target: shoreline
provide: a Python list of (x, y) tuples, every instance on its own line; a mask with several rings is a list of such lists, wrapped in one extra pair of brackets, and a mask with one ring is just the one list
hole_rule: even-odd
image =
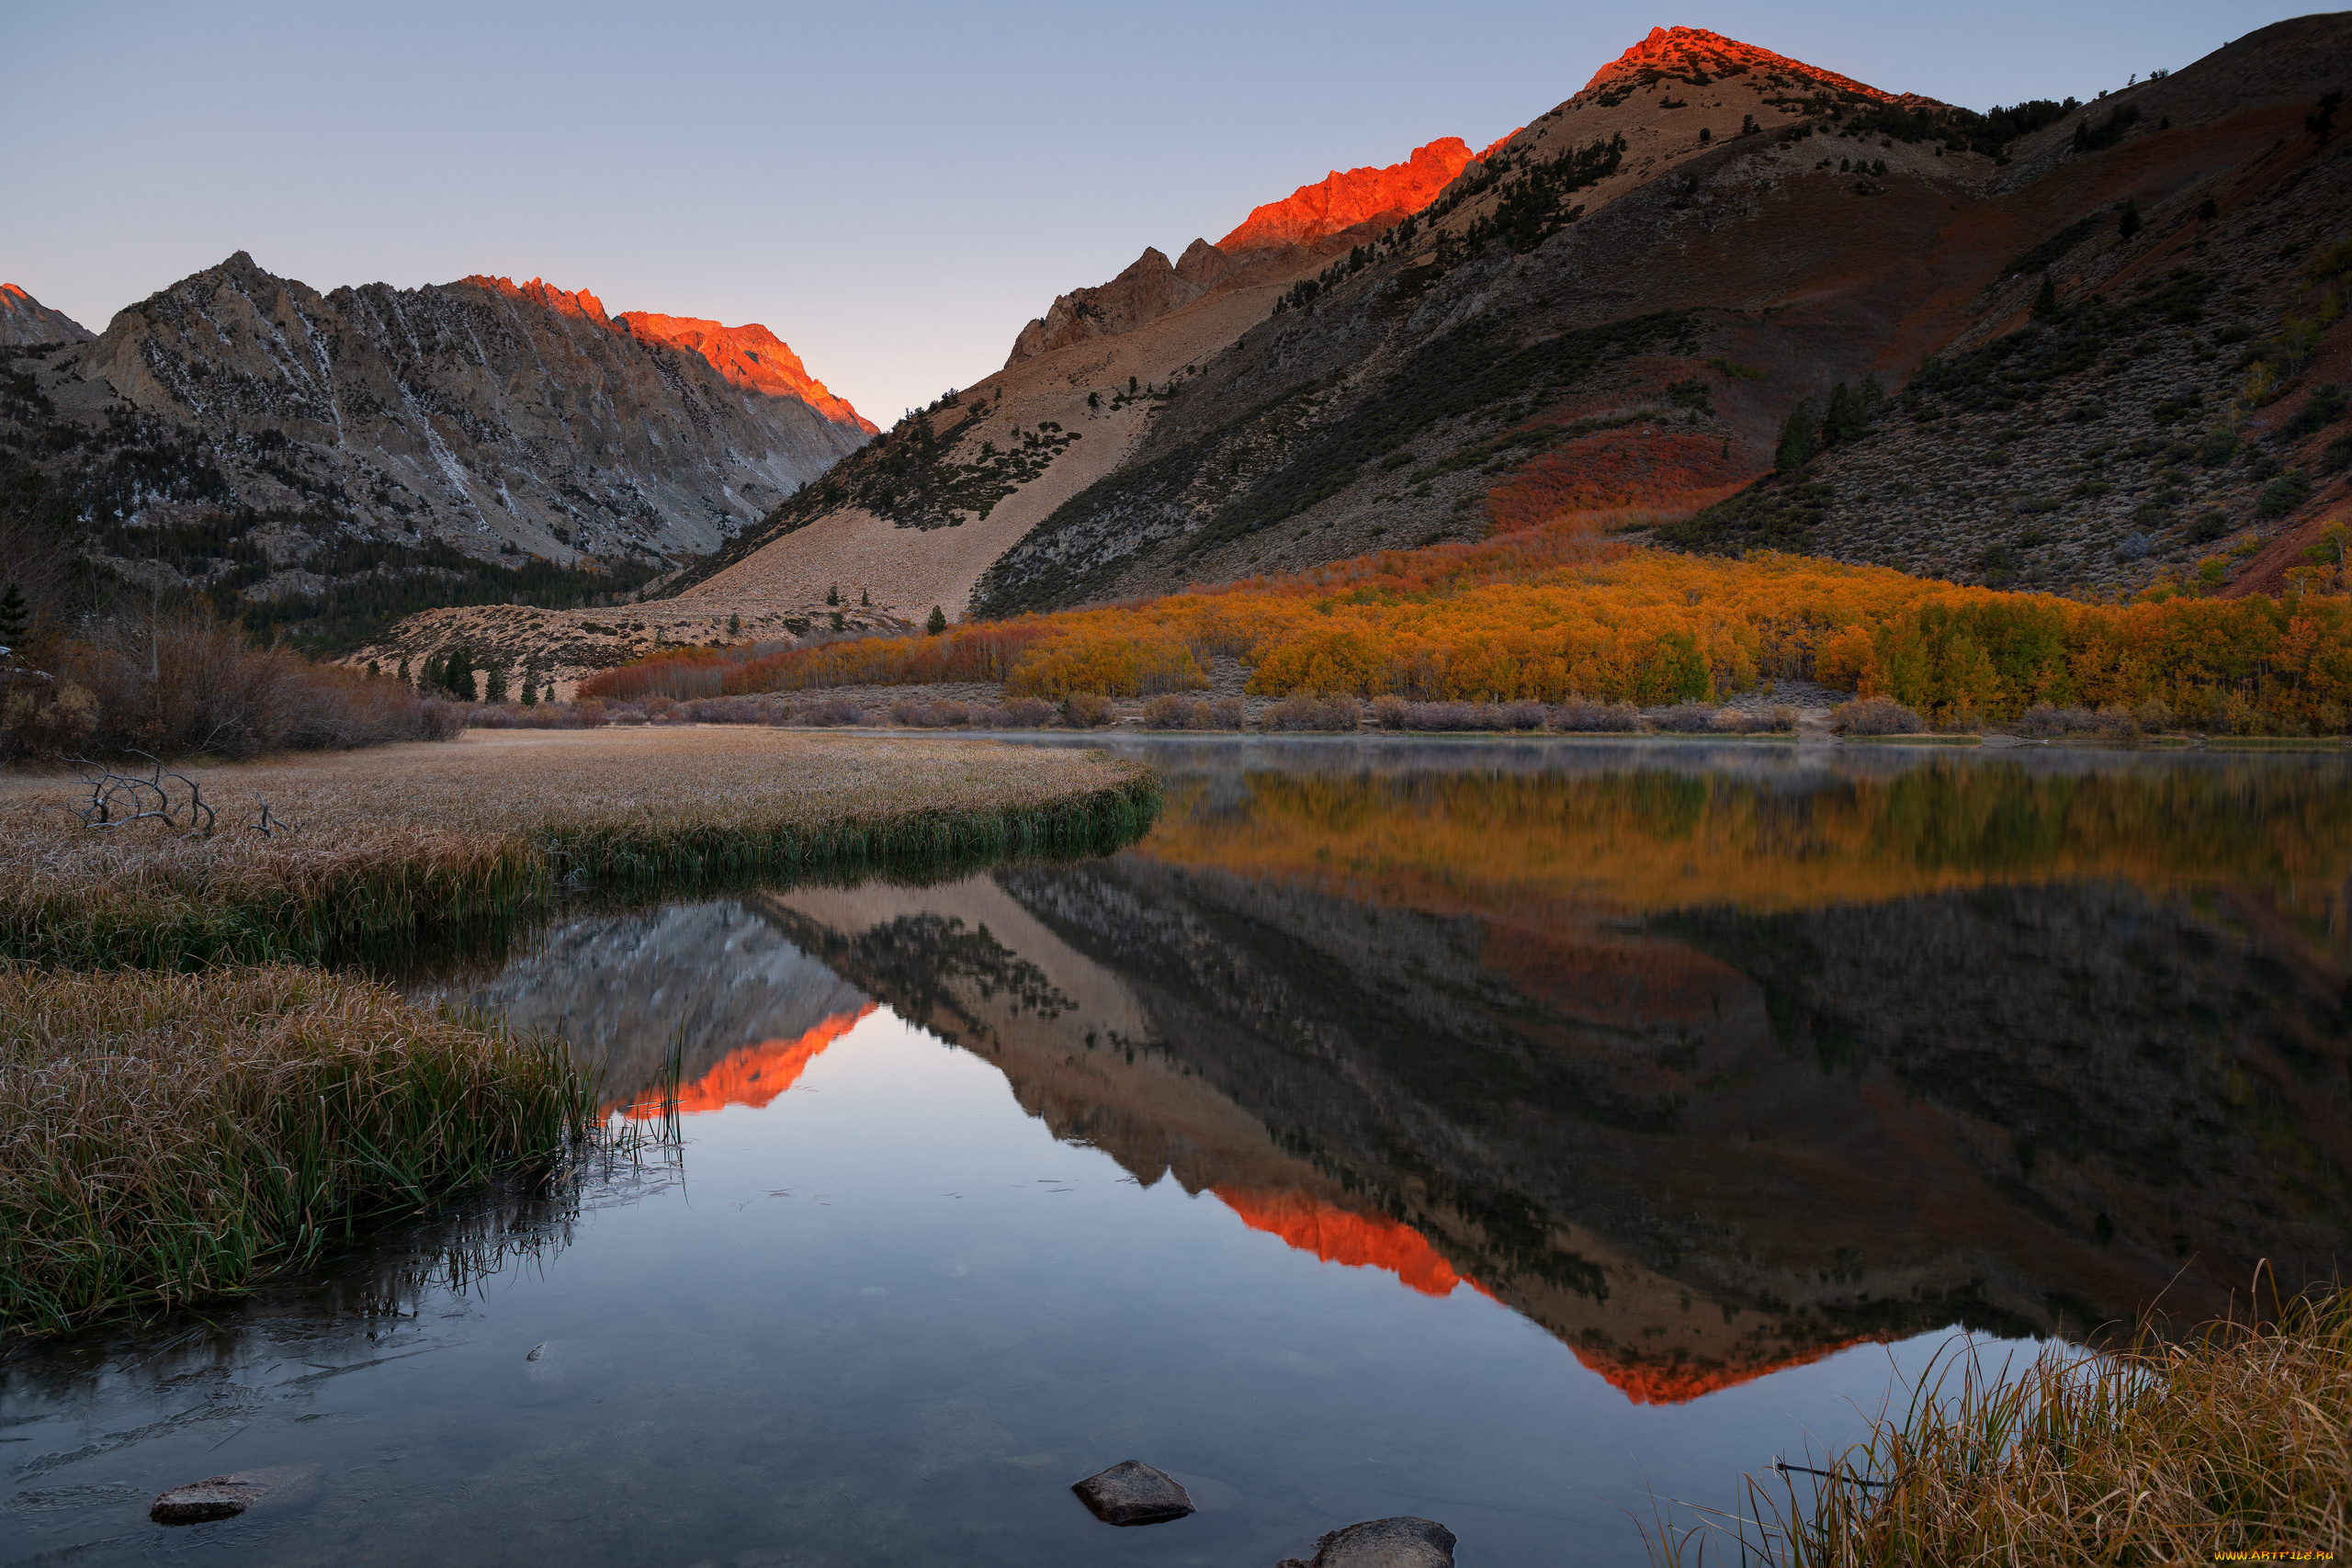
[[(556, 888), (697, 886), (726, 880), (933, 869), (1012, 854), (1107, 851), (1147, 831), (1159, 807), (1159, 785), (1147, 765), (1099, 752), (997, 745), (990, 751), (932, 736), (872, 739), (720, 726), (686, 730), (469, 731), (455, 741), (164, 770), (167, 787), (184, 801), (179, 777), (195, 780), (221, 815), (210, 838), (185, 837), (185, 824), (137, 823), (107, 833), (77, 827), (64, 808), (84, 786), (69, 775), (15, 775), (0, 782), (0, 958), (73, 967), (192, 967), (212, 963), (319, 962), (526, 917)], [(285, 828), (266, 836), (254, 830), (258, 802)]]

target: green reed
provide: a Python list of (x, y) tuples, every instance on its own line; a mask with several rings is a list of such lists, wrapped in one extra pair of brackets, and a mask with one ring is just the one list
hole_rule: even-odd
[(134, 972), (86, 974), (0, 964), (0, 1331), (53, 1332), (128, 1310), (154, 1309), (245, 1288), (264, 1271), (302, 1261), (368, 1219), (421, 1209), (503, 1170), (546, 1165), (577, 1145), (596, 1124), (597, 1085), (556, 1042), (517, 1037), (481, 1023), (413, 1007), (377, 983), (287, 965), (179, 975)]

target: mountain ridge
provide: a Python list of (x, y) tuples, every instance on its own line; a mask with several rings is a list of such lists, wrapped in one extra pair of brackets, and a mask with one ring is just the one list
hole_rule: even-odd
[(20, 286), (0, 282), (0, 348), (49, 344), (90, 342), (96, 334), (62, 312), (42, 304)]
[(260, 624), (333, 627), (368, 605), (416, 608), (499, 588), (579, 600), (627, 590), (712, 549), (865, 440), (872, 427), (827, 392), (765, 327), (710, 328), (717, 364), (695, 343), (701, 322), (611, 318), (593, 292), (481, 276), (406, 290), (379, 283), (321, 291), (267, 272), (243, 251), (128, 307), (91, 341), (10, 351), (11, 396), (0, 421), (44, 488), (43, 514), (119, 579), (154, 592), (200, 594)]

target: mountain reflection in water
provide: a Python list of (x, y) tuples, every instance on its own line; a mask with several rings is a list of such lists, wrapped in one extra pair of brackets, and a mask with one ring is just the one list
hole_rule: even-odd
[(763, 1100), (874, 1002), (989, 1060), (1057, 1136), (1103, 1149), (1140, 1181), (1212, 1191), (1254, 1231), (1437, 1296), (1466, 1281), (1541, 1325), (1637, 1403), (1676, 1403), (1852, 1345), (1959, 1324), (2003, 1335), (2093, 1335), (2154, 1306), (2188, 1321), (2225, 1310), (2267, 1259), (2287, 1289), (2332, 1275), (2346, 1241), (2352, 789), (2337, 759), (1905, 757), (1848, 750), (1363, 746), (1151, 747), (1170, 785), (1169, 812), (1145, 844), (1106, 862), (1008, 869), (943, 886), (797, 890), (570, 925), (470, 998), (524, 1022), (558, 1022), (607, 1063), (613, 1094), (640, 1097), (673, 1034), (685, 1032), (685, 1108)]

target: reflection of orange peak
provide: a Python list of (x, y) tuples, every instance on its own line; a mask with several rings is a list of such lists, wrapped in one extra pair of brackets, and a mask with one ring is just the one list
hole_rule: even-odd
[[(1217, 248), (1230, 256), (1243, 251), (1308, 243), (1384, 216), (1400, 219), (1426, 206), (1474, 157), (1465, 141), (1448, 136), (1416, 150), (1408, 161), (1380, 168), (1367, 167), (1330, 172), (1322, 182), (1299, 187), (1289, 197), (1257, 207), (1242, 223), (1217, 243)], [(1491, 153), (1508, 136), (1485, 150)]]
[[(858, 1010), (831, 1015), (797, 1038), (770, 1040), (741, 1047), (727, 1055), (691, 1084), (681, 1087), (676, 1108), (684, 1113), (715, 1111), (732, 1105), (763, 1108), (794, 1084), (818, 1055), (876, 1009), (871, 1001)], [(623, 1112), (632, 1119), (655, 1119), (663, 1113), (660, 1099), (640, 1100)]]
[(1744, 66), (1750, 73), (1778, 71), (1797, 74), (1808, 85), (1816, 84), (1879, 100), (1891, 100), (1894, 96), (1850, 79), (1705, 29), (1676, 27), (1655, 28), (1617, 60), (1602, 66), (1582, 91), (1587, 95), (1604, 88), (1645, 86), (1670, 74), (1688, 79), (1694, 71), (1714, 78), (1727, 66)]
[(1623, 1392), (1635, 1404), (1665, 1404), (1684, 1403), (1785, 1370), (1810, 1364), (1859, 1344), (1884, 1342), (1882, 1336), (1867, 1335), (1826, 1344), (1753, 1365), (1736, 1368), (1718, 1365), (1657, 1363), (1613, 1360), (1607, 1352), (1570, 1346), (1579, 1362)]
[(1435, 1296), (1447, 1296), (1463, 1279), (1417, 1230), (1384, 1216), (1361, 1214), (1297, 1192), (1236, 1191), (1217, 1187), (1211, 1190), (1250, 1228), (1274, 1235), (1295, 1248), (1311, 1253), (1324, 1261), (1388, 1270), (1413, 1290)]
[(768, 395), (797, 397), (831, 422), (854, 424), (871, 435), (876, 428), (808, 372), (799, 357), (764, 325), (754, 323), (729, 328), (715, 321), (631, 310), (616, 318), (639, 338), (663, 343), (701, 355), (733, 384)]

